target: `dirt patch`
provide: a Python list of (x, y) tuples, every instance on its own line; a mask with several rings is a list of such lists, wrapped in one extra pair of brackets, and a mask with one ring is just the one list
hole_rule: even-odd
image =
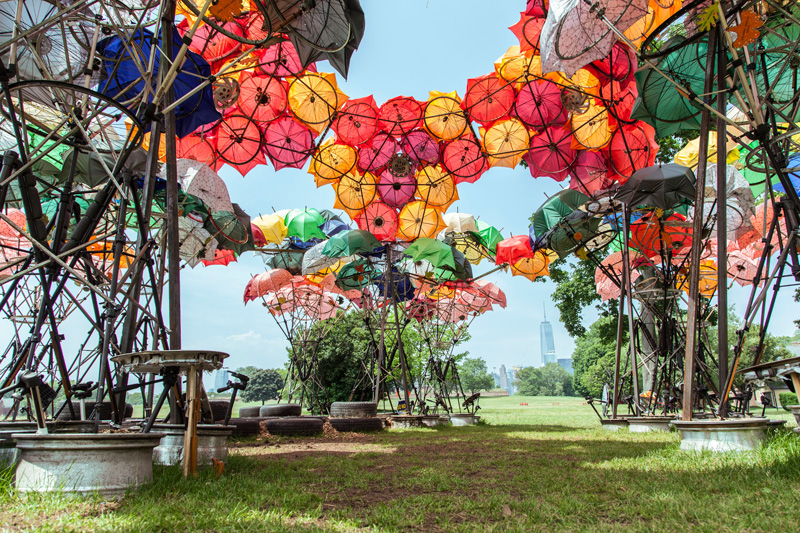
[(321, 442), (317, 441), (299, 442), (271, 442), (255, 445), (242, 446), (230, 449), (231, 454), (260, 458), (274, 458), (278, 456), (295, 459), (299, 459), (309, 455), (320, 454), (331, 454), (381, 453), (387, 454), (396, 452), (396, 448), (355, 440), (357, 441), (331, 441)]

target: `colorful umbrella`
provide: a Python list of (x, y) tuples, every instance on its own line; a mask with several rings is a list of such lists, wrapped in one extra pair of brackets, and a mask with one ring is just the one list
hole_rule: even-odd
[(283, 41), (272, 45), (262, 51), (257, 50), (253, 51), (258, 58), (257, 69), (267, 75), (284, 78), (296, 76), (301, 73), (304, 69), (296, 50), (293, 44), (289, 41)]
[(401, 141), (401, 147), (405, 154), (418, 164), (427, 164), (432, 165), (437, 163), (440, 157), (439, 148), (439, 144), (427, 132), (420, 130), (416, 130), (402, 136)]
[(224, 161), (238, 170), (243, 176), (256, 165), (265, 163), (262, 151), (262, 133), (257, 123), (251, 118), (238, 114), (234, 114), (226, 117), (218, 123), (216, 130), (216, 148), (219, 155)]
[(370, 232), (380, 241), (389, 241), (394, 240), (398, 227), (398, 220), (397, 213), (391, 208), (381, 202), (373, 202), (357, 217), (355, 221), (359, 228)]
[(344, 103), (349, 97), (340, 91), (334, 75), (325, 73), (307, 73), (291, 82), (288, 93), (288, 100), (289, 108), (296, 117), (314, 131), (321, 133), (327, 126), (334, 114)]
[(520, 44), (520, 52), (532, 51), (535, 55), (540, 53), (540, 34), (546, 18), (539, 16), (531, 16), (521, 12), (520, 20), (515, 24), (509, 28), (516, 36)]
[(467, 88), (462, 106), (469, 115), (471, 119), (484, 124), (488, 124), (503, 117), (507, 116), (514, 103), (515, 95), (512, 85), (500, 78), (495, 74), (489, 74), (476, 78), (472, 78), (467, 81)]
[(286, 216), (286, 221), (287, 235), (296, 237), (306, 242), (313, 238), (325, 239), (325, 236), (319, 227), (326, 222), (316, 209), (305, 209), (293, 212)]
[(651, 126), (641, 122), (635, 124), (622, 126), (614, 132), (610, 145), (609, 151), (612, 168), (618, 175), (624, 178), (630, 178), (636, 170), (654, 165), (657, 152), (659, 148), (654, 138), (655, 133)]
[(366, 97), (350, 100), (344, 103), (334, 121), (332, 127), (339, 141), (351, 145), (358, 145), (364, 143), (373, 137), (377, 130), (378, 124), (378, 108), (372, 95)]
[(589, 199), (586, 195), (571, 189), (565, 189), (557, 193), (546, 200), (534, 214), (533, 221), (533, 228), (536, 236), (541, 237), (549, 230), (555, 226), (565, 217), (570, 214)]
[(457, 189), (453, 177), (438, 166), (426, 166), (417, 173), (416, 178), (416, 189), (418, 197), (429, 204), (435, 206), (445, 209), (454, 201), (458, 199)]
[(184, 193), (193, 195), (201, 199), (203, 203), (215, 211), (233, 211), (229, 193), (223, 180), (211, 168), (204, 164), (190, 159), (177, 159), (177, 169), (178, 181)]
[(453, 248), (439, 240), (428, 238), (419, 238), (407, 247), (403, 254), (411, 258), (415, 261), (427, 261), (436, 268), (448, 267), (455, 270), (455, 264)]
[(359, 158), (358, 165), (361, 170), (375, 171), (386, 165), (390, 159), (397, 151), (397, 144), (395, 140), (391, 135), (381, 132), (379, 132), (366, 144), (359, 147)]
[(605, 147), (610, 142), (612, 131), (609, 124), (608, 110), (603, 106), (592, 101), (584, 113), (570, 113), (570, 125), (572, 130), (574, 141), (578, 144), (577, 148), (589, 150), (598, 150)]
[(531, 246), (529, 235), (519, 235), (508, 238), (497, 243), (496, 248), (496, 253), (495, 264), (499, 265), (504, 264), (515, 264), (525, 258), (534, 258), (534, 253)]
[(397, 237), (403, 240), (412, 241), (418, 238), (433, 238), (445, 227), (439, 210), (429, 205), (422, 201), (414, 201), (405, 205), (398, 215), (398, 223)]
[(376, 187), (382, 201), (386, 204), (393, 207), (401, 207), (409, 202), (414, 195), (416, 190), (416, 183), (413, 175), (398, 176), (394, 174), (389, 170), (385, 170), (380, 177), (380, 181)]
[(399, 96), (389, 100), (382, 105), (379, 110), (379, 127), (384, 131), (393, 136), (398, 136), (402, 134), (407, 133), (419, 127), (422, 122), (423, 104), (410, 97)]
[(541, 133), (532, 138), (530, 149), (525, 158), (528, 163), (531, 175), (535, 177), (549, 177), (561, 181), (568, 176), (567, 172), (577, 157), (577, 151), (572, 148), (570, 133), (560, 128), (548, 127)]
[(533, 281), (538, 277), (549, 275), (549, 264), (550, 260), (548, 255), (543, 251), (536, 251), (533, 257), (528, 257), (520, 259), (516, 263), (511, 265), (512, 276), (516, 276), (520, 275)]
[(334, 187), (336, 191), (337, 204), (343, 208), (352, 211), (357, 211), (363, 209), (376, 199), (378, 187), (375, 176), (369, 172), (364, 172), (362, 175), (357, 172), (351, 172), (343, 177)]
[(453, 176), (456, 183), (466, 182), (473, 183), (478, 180), (487, 167), (486, 158), (482, 152), (480, 145), (470, 137), (466, 136), (446, 144), (442, 153), (442, 164)]
[(442, 140), (453, 140), (461, 136), (468, 126), (467, 118), (461, 108), (461, 101), (456, 92), (442, 93), (435, 91), (431, 91), (423, 113), (423, 122), (426, 129), (435, 137)]
[(358, 154), (354, 147), (344, 144), (338, 144), (332, 137), (323, 143), (318, 150), (314, 152), (308, 172), (318, 177), (318, 187), (325, 183), (332, 183), (354, 170), (356, 164), (358, 160)]
[(516, 167), (530, 147), (530, 134), (522, 122), (516, 119), (510, 118), (497, 121), (490, 127), (482, 132), (482, 142), (484, 149), (488, 155), (488, 163), (490, 167), (498, 166), (512, 168)]
[(277, 170), (284, 168), (301, 168), (314, 149), (313, 135), (310, 130), (298, 122), (286, 116), (269, 123), (264, 131), (264, 147), (267, 155)]
[(379, 241), (368, 231), (360, 229), (354, 229), (341, 232), (328, 240), (322, 252), (326, 256), (338, 258), (358, 254), (369, 254), (381, 246)]
[(280, 245), (287, 236), (287, 229), (284, 222), (284, 218), (276, 214), (271, 214), (269, 215), (263, 215), (256, 218), (251, 222), (260, 229), (260, 230), (267, 242)]
[(528, 126), (540, 128), (559, 122), (566, 122), (566, 116), (562, 101), (562, 87), (550, 80), (536, 80), (525, 84), (520, 90), (514, 102), (514, 114)]
[(245, 71), (239, 75), (239, 94), (237, 105), (243, 114), (261, 123), (272, 121), (283, 113), (287, 106), (287, 88), (284, 81), (271, 76), (253, 75)]
[(481, 242), (486, 248), (493, 252), (496, 252), (496, 247), (499, 242), (503, 240), (500, 230), (481, 220), (477, 220), (476, 225)]

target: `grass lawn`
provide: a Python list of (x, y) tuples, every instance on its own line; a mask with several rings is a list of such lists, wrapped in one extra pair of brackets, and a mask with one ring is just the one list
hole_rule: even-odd
[(183, 480), (178, 467), (155, 467), (155, 482), (115, 503), (96, 499), (71, 500), (57, 495), (31, 496), (23, 499), (14, 494), (8, 474), (0, 485), (0, 529), (40, 528), (45, 530), (144, 531), (386, 530), (452, 531), (519, 530), (596, 530), (800, 531), (800, 436), (787, 431), (778, 432), (759, 451), (738, 456), (682, 453), (675, 434), (634, 434), (602, 431), (592, 409), (577, 398), (516, 397), (481, 399), (483, 423), (479, 426), (386, 431), (370, 435), (343, 434), (322, 438), (270, 438), (267, 442), (252, 440), (235, 443), (225, 473), (218, 479), (206, 468), (197, 479)]

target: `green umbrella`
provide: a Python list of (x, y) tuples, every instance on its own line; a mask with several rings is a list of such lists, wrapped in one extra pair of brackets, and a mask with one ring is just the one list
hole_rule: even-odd
[[(301, 275), (302, 269), (302, 263), (303, 253), (285, 252), (275, 254), (265, 261), (265, 264), (270, 267), (276, 269), (283, 269), (288, 271), (293, 275)], [(283, 249), (288, 249), (288, 244), (283, 244), (279, 247)]]
[(343, 290), (361, 290), (374, 281), (379, 275), (371, 263), (363, 259), (358, 259), (344, 265), (336, 274), (336, 286)]
[(329, 222), (333, 220), (343, 222), (343, 221), (339, 215), (332, 211), (327, 209), (324, 209), (318, 212), (323, 218), (325, 222)]
[(252, 240), (247, 230), (236, 213), (227, 211), (216, 211), (210, 214), (203, 227), (207, 231), (219, 242), (219, 249), (233, 250), (237, 255), (253, 249)]
[(546, 200), (534, 215), (533, 228), (536, 236), (541, 237), (562, 220), (565, 217), (574, 211), (589, 200), (589, 197), (579, 192), (572, 189), (564, 189)]
[(472, 266), (465, 255), (457, 249), (453, 248), (453, 253), (454, 267), (444, 266), (436, 269), (435, 272), (436, 278), (440, 280), (454, 281), (456, 280), (465, 281), (473, 277)]
[(406, 248), (403, 254), (410, 257), (415, 261), (425, 260), (429, 262), (435, 267), (441, 268), (446, 266), (455, 271), (454, 249), (450, 246), (439, 240), (428, 238), (419, 238)]
[(293, 210), (285, 217), (285, 223), (288, 231), (287, 235), (299, 238), (301, 241), (306, 242), (314, 238), (325, 239), (326, 237), (319, 227), (325, 223), (324, 217), (315, 209), (311, 208), (302, 210)]
[(482, 244), (487, 248), (493, 252), (497, 251), (496, 250), (497, 243), (503, 240), (503, 237), (498, 229), (481, 220), (477, 220), (476, 225), (479, 231), (478, 236)]
[(548, 246), (550, 248), (558, 254), (560, 258), (564, 258), (578, 248), (595, 237), (597, 235), (602, 219), (591, 217), (588, 213), (581, 211), (575, 211), (565, 217), (546, 234)]
[(331, 257), (343, 257), (358, 254), (363, 254), (370, 253), (381, 246), (380, 242), (368, 231), (359, 229), (341, 231), (329, 239), (322, 251), (322, 254)]

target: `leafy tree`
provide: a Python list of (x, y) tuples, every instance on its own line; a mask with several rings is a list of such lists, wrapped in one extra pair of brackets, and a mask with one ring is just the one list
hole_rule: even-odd
[(672, 162), (677, 152), (687, 144), (691, 140), (697, 138), (698, 132), (694, 130), (680, 130), (671, 136), (663, 137), (656, 140), (659, 148), (656, 158), (656, 163), (667, 163)]
[(471, 394), (484, 390), (490, 389), (494, 387), (494, 380), (488, 372), (485, 361), (481, 358), (465, 358), (458, 367), (463, 389)]
[(236, 369), (236, 372), (244, 375), (248, 377), (251, 377), (256, 371), (261, 370), (257, 367), (251, 365), (249, 366), (241, 367)]
[(256, 369), (250, 372), (249, 377), (250, 379), (246, 388), (241, 394), (242, 399), (247, 402), (257, 401), (261, 401), (262, 405), (269, 400), (275, 399), (283, 386), (283, 380), (277, 370), (273, 369)]
[[(582, 396), (599, 396), (602, 391), (604, 384), (613, 382), (613, 377), (616, 346), (616, 337), (610, 334), (610, 330), (615, 330), (617, 321), (615, 316), (601, 316), (586, 332), (575, 340), (575, 349), (572, 355), (573, 381), (575, 392)], [(622, 342), (627, 343), (627, 328)], [(623, 346), (623, 354), (627, 350), (627, 346)]]
[(572, 381), (572, 376), (562, 367), (557, 363), (549, 362), (541, 368), (527, 367), (520, 370), (517, 374), (517, 378), (515, 384), (518, 388), (518, 393), (523, 395), (546, 396), (569, 396), (574, 395)]

